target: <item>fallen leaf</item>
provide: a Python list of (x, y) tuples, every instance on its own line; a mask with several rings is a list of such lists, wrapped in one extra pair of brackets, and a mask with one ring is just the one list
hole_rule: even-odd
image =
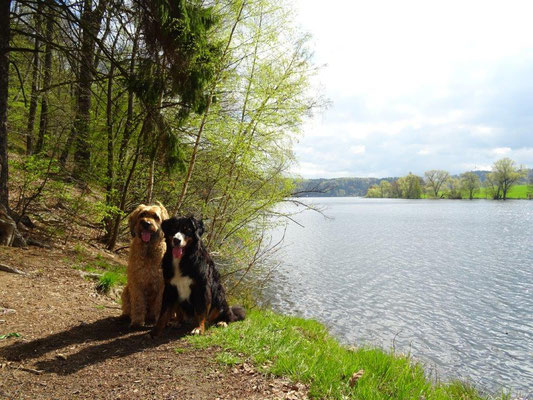
[(363, 375), (364, 374), (364, 370), (360, 370), (356, 372), (355, 372), (350, 379), (349, 382), (350, 387), (354, 387), (357, 383), (357, 382)]

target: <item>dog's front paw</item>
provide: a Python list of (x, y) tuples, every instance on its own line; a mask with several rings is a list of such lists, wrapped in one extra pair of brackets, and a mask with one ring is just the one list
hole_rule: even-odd
[(191, 335), (202, 335), (203, 333), (202, 329), (199, 327), (196, 328), (191, 331)]
[(130, 324), (130, 329), (137, 330), (137, 329), (141, 329), (145, 326), (144, 321), (132, 321)]
[(222, 321), (219, 322), (215, 325), (218, 327), (226, 328), (229, 325), (226, 322)]

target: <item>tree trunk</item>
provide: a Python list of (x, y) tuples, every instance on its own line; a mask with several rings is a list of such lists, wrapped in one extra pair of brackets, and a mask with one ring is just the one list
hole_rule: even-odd
[[(108, 82), (107, 93), (106, 118), (107, 132), (107, 162), (106, 197), (106, 204), (109, 206), (113, 204), (113, 190), (115, 177), (114, 174), (114, 144), (113, 137), (112, 92), (114, 65), (115, 64), (111, 63)], [(105, 216), (104, 222), (105, 232), (104, 241), (107, 242), (111, 236), (113, 225), (113, 215)]]
[[(140, 145), (141, 141), (139, 137), (137, 145), (136, 152), (128, 175), (121, 190), (121, 198), (119, 208), (123, 212), (125, 209), (127, 192), (134, 172), (136, 168), (139, 155), (140, 151)], [(115, 219), (112, 234), (109, 241), (107, 245), (107, 250), (113, 250), (117, 240), (121, 217), (118, 213)]]
[(79, 177), (89, 170), (90, 164), (89, 129), (91, 100), (92, 71), (94, 59), (94, 41), (93, 36), (97, 31), (96, 23), (92, 8), (92, 0), (85, 0), (84, 10), (80, 21), (83, 31), (81, 41), (81, 63), (79, 73), (79, 82), (76, 113), (74, 121), (75, 147), (74, 160), (75, 164), (74, 171), (74, 175)]
[(35, 30), (34, 49), (32, 68), (31, 89), (29, 110), (26, 134), (26, 154), (30, 156), (33, 152), (33, 134), (38, 98), (38, 82), (39, 76), (40, 54), (39, 50), (40, 46), (41, 24), (41, 17), (43, 5), (43, 1), (42, 0), (38, 2), (38, 8), (34, 15)]
[(9, 49), (10, 27), (10, 10), (11, 0), (0, 0), (0, 203), (9, 209), (8, 204), (9, 197), (8, 194), (8, 159), (7, 138), (8, 134), (7, 129), (8, 87), (9, 79), (8, 80), (9, 68)]
[(96, 8), (92, 10), (93, 0), (84, 0), (84, 9), (80, 19), (80, 25), (82, 28), (81, 40), (80, 65), (78, 72), (78, 81), (76, 95), (76, 113), (73, 126), (60, 159), (61, 164), (65, 164), (72, 145), (75, 144), (74, 162), (75, 161), (74, 175), (79, 177), (86, 174), (90, 166), (90, 154), (89, 131), (91, 100), (91, 88), (93, 76), (93, 71), (95, 40), (98, 33), (105, 8), (107, 4), (107, 0), (101, 0)]
[(51, 42), (52, 40), (54, 20), (50, 12), (47, 17), (46, 32), (46, 44), (44, 68), (43, 93), (41, 103), (41, 109), (39, 130), (38, 137), (35, 149), (35, 153), (40, 153), (43, 149), (44, 145), (44, 141), (48, 133), (49, 112), (48, 105), (49, 92), (51, 84), (52, 64), (52, 46)]
[[(120, 188), (120, 197), (119, 210), (123, 212), (125, 211), (127, 194), (132, 178), (136, 168), (140, 153), (140, 148), (144, 138), (147, 134), (146, 132), (153, 128), (150, 128), (151, 120), (148, 114), (144, 119), (140, 134), (138, 135), (136, 149), (133, 158), (132, 164), (129, 170), (128, 176), (126, 178)], [(107, 250), (112, 250), (116, 243), (121, 219), (121, 215), (117, 214), (115, 218), (112, 234), (107, 245)]]
[(146, 194), (145, 201), (148, 205), (152, 202), (153, 196), (154, 181), (155, 171), (155, 162), (159, 148), (159, 144), (161, 139), (161, 135), (159, 121), (160, 117), (160, 110), (162, 99), (160, 95), (157, 105), (157, 108), (149, 110), (148, 113), (149, 113), (147, 117), (149, 121), (147, 125), (149, 129), (147, 133), (157, 130), (158, 133), (155, 135), (155, 139), (152, 150), (150, 153), (150, 157), (149, 161), (150, 163)]
[(8, 95), (9, 73), (10, 6), (12, 0), (0, 0), (0, 237), (3, 245), (25, 246), (26, 242), (20, 234), (14, 221), (10, 216), (8, 182), (8, 154), (7, 143), (8, 139), (7, 124)]
[(145, 201), (147, 204), (151, 204), (153, 197), (154, 178), (155, 172), (155, 153), (150, 162), (149, 175), (148, 179), (147, 192), (146, 196)]
[[(134, 108), (134, 92), (131, 86), (128, 90), (128, 97), (126, 119), (120, 147), (118, 150), (118, 155), (117, 170), (115, 188), (121, 191), (116, 194), (115, 203), (120, 211), (124, 211), (126, 199), (126, 195), (133, 172), (136, 166), (139, 152), (139, 145), (137, 148), (132, 168), (127, 178), (125, 177), (126, 169), (125, 161), (128, 147), (134, 128), (133, 114)], [(107, 239), (107, 249), (112, 250), (116, 243), (121, 219), (121, 215), (117, 214), (111, 222), (106, 233)], [(135, 70), (136, 56), (138, 48), (139, 34), (141, 30), (137, 30), (134, 38), (129, 70), (129, 76), (133, 76)]]
[[(128, 89), (128, 95), (127, 110), (125, 126), (123, 135), (121, 143), (118, 154), (118, 165), (121, 169), (126, 155), (126, 151), (132, 134), (134, 129), (133, 119), (134, 93), (133, 89), (130, 84), (130, 86)], [(138, 47), (139, 36), (140, 32), (138, 28), (134, 38), (131, 57), (129, 71), (129, 76), (131, 77), (134, 75), (135, 69), (136, 58)]]

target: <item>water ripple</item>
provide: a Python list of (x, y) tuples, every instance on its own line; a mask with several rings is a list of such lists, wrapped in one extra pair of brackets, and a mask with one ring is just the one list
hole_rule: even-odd
[(286, 246), (279, 256), (283, 266), (268, 292), (273, 305), (280, 310), (318, 319), (326, 323), (333, 334), (345, 343), (377, 345), (410, 354), (431, 368), (435, 367), (441, 378), (461, 378), (490, 390), (511, 389), (522, 395), (533, 396), (533, 202), (521, 201), (496, 202), (490, 201), (417, 201), (354, 199), (320, 199), (332, 221), (312, 212), (300, 214), (299, 221), (305, 228), (291, 224), (286, 233)]

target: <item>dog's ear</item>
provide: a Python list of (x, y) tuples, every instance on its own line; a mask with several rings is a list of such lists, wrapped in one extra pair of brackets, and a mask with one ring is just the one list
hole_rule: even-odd
[(162, 230), (165, 236), (166, 236), (172, 233), (171, 230), (174, 223), (175, 217), (171, 218), (164, 219), (161, 225)]
[(169, 215), (167, 210), (161, 202), (157, 201), (156, 200), (156, 205), (160, 207), (161, 211), (161, 220), (163, 221), (169, 219)]
[(197, 228), (198, 234), (200, 237), (204, 234), (205, 230), (203, 220), (201, 219), (197, 221)]
[(192, 216), (189, 217), (192, 223), (196, 234), (199, 240), (202, 235), (203, 235), (204, 231), (204, 225), (202, 220), (198, 220)]
[(136, 236), (135, 235), (135, 227), (137, 220), (138, 216), (142, 210), (146, 207), (144, 204), (140, 204), (129, 216), (128, 221), (129, 226), (132, 237)]

